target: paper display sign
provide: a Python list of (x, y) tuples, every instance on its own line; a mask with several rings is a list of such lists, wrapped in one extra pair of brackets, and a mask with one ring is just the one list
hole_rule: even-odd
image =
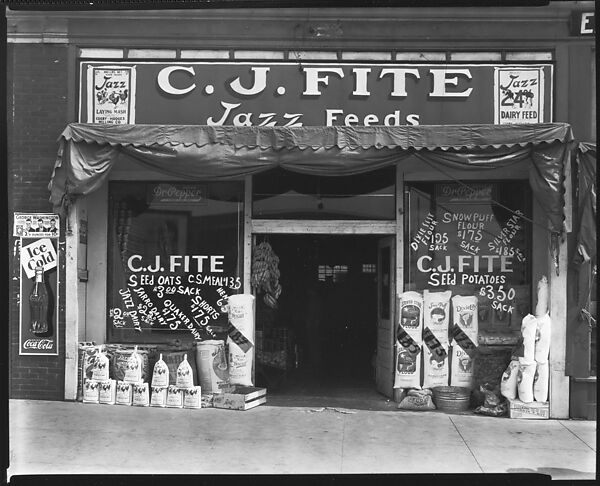
[(496, 67), (494, 79), (494, 118), (494, 124), (501, 124), (541, 123), (544, 119), (544, 70), (538, 67), (526, 68)]
[(88, 97), (87, 123), (122, 124), (135, 124), (135, 66), (88, 66), (87, 79), (89, 98)]
[(21, 248), (21, 264), (26, 275), (30, 279), (35, 276), (35, 269), (38, 264), (42, 263), (45, 272), (57, 266), (57, 253), (51, 240), (47, 238), (43, 238), (35, 241)]
[(50, 238), (58, 238), (60, 231), (60, 220), (59, 215), (51, 213), (14, 213), (13, 236), (17, 237), (32, 238), (39, 238), (43, 237)]
[[(59, 335), (58, 331), (59, 301), (58, 255), (52, 240), (48, 238), (40, 238), (21, 248), (19, 324), (19, 355), (58, 355)], [(44, 285), (47, 295), (47, 301), (41, 308), (34, 305), (31, 300), (32, 293), (34, 286), (35, 269), (37, 262), (42, 262), (44, 270)], [(48, 328), (44, 332), (36, 331), (33, 323), (34, 315), (40, 316), (41, 312), (45, 318)]]

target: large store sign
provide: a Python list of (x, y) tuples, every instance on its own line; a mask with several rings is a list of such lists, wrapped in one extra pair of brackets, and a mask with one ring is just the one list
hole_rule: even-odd
[(81, 62), (80, 109), (80, 122), (260, 126), (347, 126), (490, 123), (532, 123), (552, 121), (552, 64), (522, 66), (478, 64), (360, 64), (189, 62), (168, 62), (114, 63), (110, 65), (94, 62)]

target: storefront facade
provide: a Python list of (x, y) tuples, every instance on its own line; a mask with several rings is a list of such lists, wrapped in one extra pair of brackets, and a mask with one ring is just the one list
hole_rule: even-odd
[[(243, 292), (257, 295), (257, 329), (266, 332), (270, 320), (298, 335), (295, 360), (322, 371), (332, 365), (323, 356), (334, 353), (340, 368), (373, 376), (373, 386), (385, 396), (394, 397), (398, 299), (405, 291), (448, 290), (455, 295), (478, 297), (479, 346), (516, 345), (521, 319), (536, 306), (536, 284), (544, 274), (550, 279), (550, 314), (554, 324), (550, 352), (550, 415), (556, 418), (569, 417), (570, 378), (567, 374), (569, 236), (573, 231), (571, 159), (577, 139), (595, 142), (594, 38), (573, 31), (578, 12), (593, 10), (590, 1), (572, 8), (556, 4), (542, 9), (449, 9), (426, 15), (420, 9), (350, 9), (342, 15), (332, 10), (225, 10), (150, 12), (129, 16), (112, 12), (8, 12), (13, 103), (9, 163), (16, 185), (12, 188), (13, 212), (57, 212), (64, 216), (58, 243), (56, 353), (45, 356), (22, 354), (21, 313), (15, 297), (12, 314), (11, 396), (74, 400), (77, 393), (77, 342), (154, 344), (198, 341), (223, 336), (227, 323), (219, 304), (229, 295)], [(259, 244), (268, 242), (279, 257), (279, 280), (262, 285), (256, 255)], [(40, 100), (40, 111), (53, 113), (49, 121), (26, 110), (26, 93), (39, 83), (49, 83), (49, 100)], [(38, 177), (50, 182), (50, 208), (40, 187), (38, 203), (20, 192)], [(56, 146), (28, 145), (27, 138), (55, 140), (62, 133), (57, 157)], [(40, 161), (37, 170), (25, 169), (28, 150)], [(13, 283), (13, 297), (23, 292)], [(23, 278), (14, 267), (15, 283)]]

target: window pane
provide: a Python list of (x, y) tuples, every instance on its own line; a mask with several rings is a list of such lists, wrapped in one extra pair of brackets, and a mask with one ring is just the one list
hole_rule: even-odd
[(241, 292), (242, 258), (243, 185), (239, 183), (213, 183), (209, 184), (114, 182), (109, 185), (110, 201), (109, 211), (108, 305), (107, 320), (109, 341), (157, 342), (175, 338), (183, 340), (204, 339), (222, 336), (228, 318), (221, 308), (220, 297)]
[(531, 310), (531, 226), (523, 217), (531, 218), (531, 204), (530, 189), (526, 181), (504, 182), (467, 182), (472, 191), (466, 190), (463, 185), (452, 182), (407, 184), (405, 193), (407, 212), (405, 232), (405, 289), (421, 292), (426, 289), (433, 291), (451, 290), (453, 295), (476, 295), (478, 299), (479, 330), (518, 331), (523, 317)]
[(253, 177), (253, 218), (288, 219), (367, 219), (386, 220), (395, 219), (395, 168), (389, 168), (354, 176), (334, 177), (311, 176), (275, 169)]

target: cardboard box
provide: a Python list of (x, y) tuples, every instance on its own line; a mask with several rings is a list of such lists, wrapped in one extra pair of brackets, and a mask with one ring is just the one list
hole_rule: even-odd
[(202, 393), (201, 396), (201, 408), (213, 408), (214, 406), (214, 394), (206, 394)]
[(509, 400), (509, 418), (520, 419), (549, 419), (549, 402), (537, 402), (525, 403), (517, 399), (513, 400)]
[(215, 408), (231, 409), (238, 410), (248, 410), (266, 402), (266, 388), (238, 386), (226, 392), (214, 395), (213, 404)]

